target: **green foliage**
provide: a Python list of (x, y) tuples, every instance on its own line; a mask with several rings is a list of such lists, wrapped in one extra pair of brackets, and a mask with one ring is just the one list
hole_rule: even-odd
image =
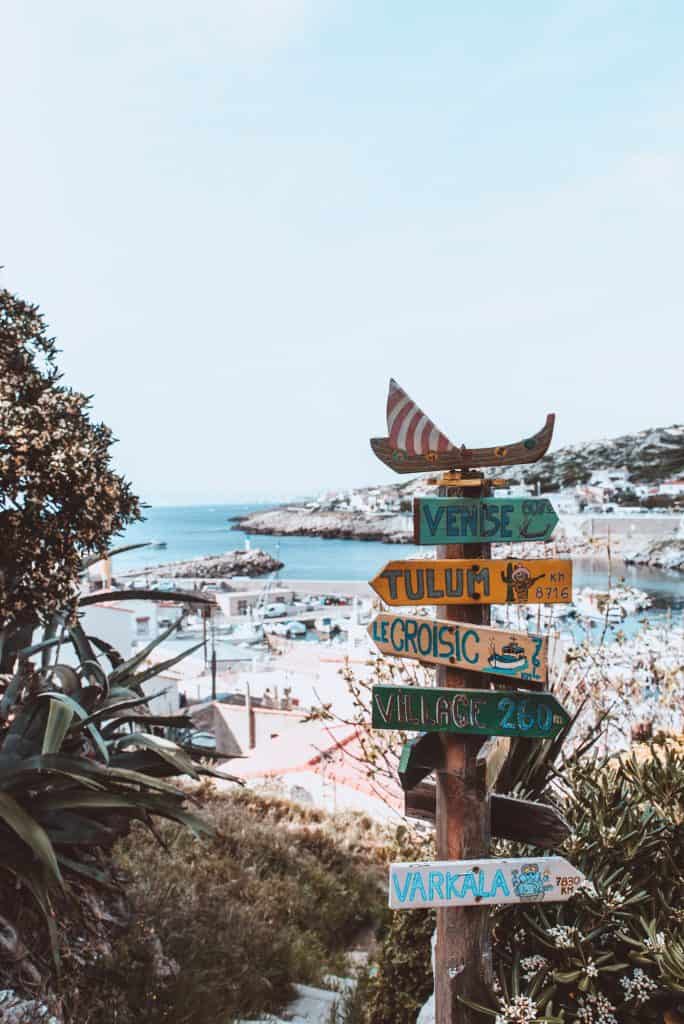
[[(555, 803), (560, 804), (573, 832), (560, 851), (593, 884), (566, 903), (499, 907), (492, 911), (493, 941), (497, 980), (489, 1007), (478, 1006), (483, 1021), (496, 1019), (497, 1024), (539, 1021), (562, 1021), (583, 1024), (629, 1024), (663, 1020), (663, 1012), (684, 1002), (684, 755), (666, 746), (649, 748), (647, 756), (627, 755), (601, 764), (594, 759), (573, 758), (555, 780)], [(367, 1024), (380, 1024), (382, 1020), (415, 1021), (415, 1009), (433, 988), (428, 949), (434, 920), (428, 911), (395, 912), (383, 944), (375, 978), (371, 978)], [(502, 841), (492, 849), (492, 856), (536, 856), (537, 849)], [(405, 843), (396, 859), (429, 859), (429, 850)], [(542, 777), (535, 768), (534, 777), (539, 784)]]
[(57, 349), (37, 308), (1, 288), (0, 293), (0, 643), (19, 627), (47, 620), (55, 613), (74, 608), (83, 557), (105, 551), (109, 540), (127, 524), (141, 518), (139, 502), (124, 479), (110, 466), (111, 431), (103, 424), (93, 423), (89, 417), (89, 398), (61, 384), (56, 361)]
[[(432, 990), (431, 940), (435, 925), (435, 911), (416, 909), (399, 913), (386, 911), (376, 971), (371, 973), (366, 983), (367, 1006), (365, 1024), (384, 1024), (389, 1021), (399, 1024), (414, 1024), (418, 1012)], [(434, 855), (432, 841), (422, 838), (414, 830), (399, 827), (389, 854), (389, 860), (406, 861), (429, 859)]]
[[(62, 892), (72, 892), (67, 880), (82, 879), (110, 887), (114, 881), (110, 863), (104, 854), (135, 819), (152, 827), (153, 818), (166, 818), (187, 826), (197, 836), (210, 831), (202, 818), (188, 811), (186, 794), (163, 779), (176, 775), (202, 776), (216, 774), (211, 768), (195, 763), (186, 750), (169, 740), (145, 730), (150, 724), (189, 728), (192, 722), (185, 715), (150, 718), (140, 684), (161, 670), (166, 663), (139, 672), (140, 664), (165, 637), (164, 633), (143, 651), (126, 661), (108, 645), (92, 644), (78, 623), (50, 630), (41, 643), (18, 650), (15, 675), (0, 684), (0, 893), (18, 884), (31, 896), (44, 917), (55, 962), (59, 966), (59, 938), (55, 907), (63, 904)], [(49, 662), (68, 637), (82, 661), (78, 669)], [(107, 672), (95, 654), (94, 646), (103, 646), (112, 669)], [(43, 663), (38, 669), (28, 660), (40, 655)], [(12, 979), (11, 964), (5, 980)]]
[(201, 796), (204, 816), (213, 824), (215, 836), (200, 845), (186, 832), (165, 823), (158, 829), (164, 848), (146, 831), (137, 826), (117, 845), (117, 860), (131, 878), (126, 891), (136, 913), (133, 926), (116, 942), (111, 955), (92, 962), (74, 977), (69, 988), (80, 992), (70, 1003), (70, 1016), (81, 1024), (114, 1018), (97, 1015), (116, 1001), (118, 1024), (141, 1021), (198, 1024), (278, 1011), (292, 996), (292, 982), (319, 984), (323, 973), (342, 966), (342, 955), (361, 929), (376, 921), (385, 902), (385, 873), (378, 859), (378, 835), (363, 816), (330, 816), (248, 791), (233, 790), (219, 796), (207, 788)]
[[(640, 760), (636, 754), (601, 765), (592, 760), (576, 761), (566, 772), (562, 781), (567, 792), (564, 811), (573, 832), (560, 851), (592, 884), (566, 903), (497, 908), (493, 913), (495, 957), (498, 967), (500, 989), (483, 1019), (497, 1017), (503, 1022), (532, 1019), (634, 1024), (638, 1021), (662, 1020), (663, 1009), (677, 1004), (684, 992), (684, 945), (683, 940), (684, 864), (684, 757), (665, 747)], [(535, 856), (532, 848), (501, 844), (498, 855)], [(534, 1008), (535, 1017), (515, 1017), (526, 998)]]

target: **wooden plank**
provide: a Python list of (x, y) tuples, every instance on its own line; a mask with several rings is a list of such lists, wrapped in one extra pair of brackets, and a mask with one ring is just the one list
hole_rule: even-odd
[(551, 693), (526, 691), (458, 690), (450, 688), (424, 688), (389, 685), (377, 685), (372, 688), (372, 727), (379, 729), (426, 732), (443, 732), (464, 735), (502, 735), (530, 738), (554, 738), (570, 720), (570, 716)]
[(570, 560), (550, 559), (475, 559), (449, 559), (390, 561), (369, 584), (385, 603), (392, 606), (430, 605), (549, 604), (572, 602), (572, 564)]
[[(426, 733), (414, 738), (403, 745), (398, 768), (398, 775), (402, 789), (406, 791), (413, 790), (431, 773), (443, 767), (444, 759), (443, 747), (438, 733)], [(485, 793), (494, 786), (509, 754), (511, 738), (503, 736), (487, 738), (480, 748), (476, 758), (477, 771), (482, 788)]]
[(491, 736), (485, 741), (477, 755), (476, 763), (481, 776), (486, 793), (493, 788), (507, 760), (510, 750), (511, 742), (509, 736)]
[(403, 745), (398, 768), (398, 774), (401, 786), (405, 790), (410, 790), (414, 788), (436, 768), (442, 764), (444, 753), (440, 736), (436, 733), (425, 733), (414, 738)]
[[(481, 1004), (484, 993), (490, 990), (493, 979), (490, 925), (488, 911), (445, 906), (436, 911), (437, 924), (434, 963), (436, 1024), (476, 1024), (479, 1014), (459, 1001), (459, 996)], [(478, 737), (443, 734), (443, 770), (437, 776), (437, 807), (435, 841), (437, 857), (443, 861), (487, 857), (490, 845), (490, 823), (489, 802), (481, 786), (476, 760), (481, 743)], [(436, 686), (451, 689), (476, 688), (482, 684), (482, 675), (459, 666), (437, 665), (436, 670)], [(489, 607), (473, 604), (464, 606), (448, 606), (443, 613), (447, 620), (487, 627), (490, 623)], [(488, 558), (491, 554), (490, 544), (437, 546), (437, 556), (443, 558)], [(489, 483), (483, 482), (479, 490), (468, 492), (475, 498), (489, 495)], [(460, 493), (444, 484), (438, 491), (441, 498)]]
[(423, 663), (451, 667), (456, 666), (500, 676), (542, 683), (546, 682), (548, 674), (548, 638), (475, 625), (416, 616), (381, 613), (368, 625), (368, 634), (382, 653), (394, 657), (415, 659)]
[(389, 872), (389, 906), (395, 909), (409, 909), (432, 907), (475, 906), (567, 901), (586, 880), (583, 874), (564, 858), (554, 856), (534, 858), (482, 859), (413, 863), (392, 863)]
[[(553, 806), (532, 801), (528, 801), (499, 794), (491, 794), (490, 800), (491, 816), (491, 836), (551, 849), (559, 848), (570, 834), (570, 828), (560, 812)], [(436, 787), (434, 783), (422, 782), (405, 792), (405, 815), (434, 825), (436, 813)]]
[(428, 497), (414, 499), (414, 543), (430, 545), (454, 543), (548, 541), (559, 519), (550, 501), (543, 498), (451, 498)]

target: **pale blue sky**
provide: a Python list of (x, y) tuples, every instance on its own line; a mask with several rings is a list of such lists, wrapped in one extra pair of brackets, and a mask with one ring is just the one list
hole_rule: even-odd
[(0, 195), (0, 282), (40, 303), (59, 339), (68, 383), (95, 396), (95, 410), (118, 435), (117, 462), (147, 501), (171, 503), (297, 493), (391, 479), (367, 447), (369, 435), (383, 435), (387, 378), (394, 375), (457, 444), (507, 443), (540, 427), (548, 410), (559, 413), (555, 445), (682, 421), (682, 239), (684, 232), (684, 7), (678, 2), (473, 3), (354, 0), (123, 0), (108, 4), (83, 0), (5, 0), (0, 22)]

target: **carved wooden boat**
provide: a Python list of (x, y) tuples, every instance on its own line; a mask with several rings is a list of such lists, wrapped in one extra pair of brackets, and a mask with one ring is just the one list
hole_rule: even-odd
[(391, 469), (403, 474), (458, 469), (525, 464), (537, 461), (546, 453), (552, 439), (555, 415), (548, 414), (543, 428), (529, 438), (507, 445), (475, 449), (454, 446), (395, 381), (390, 380), (387, 408), (388, 438), (371, 438), (370, 444), (377, 457)]

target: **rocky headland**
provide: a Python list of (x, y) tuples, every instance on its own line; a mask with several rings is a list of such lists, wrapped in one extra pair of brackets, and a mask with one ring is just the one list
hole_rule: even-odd
[(336, 539), (368, 540), (392, 543), (408, 543), (412, 541), (412, 527), (408, 515), (394, 514), (370, 514), (352, 510), (312, 510), (305, 505), (279, 507), (233, 520), (234, 526), (250, 534), (263, 534), (293, 536), (309, 536)]
[(647, 565), (655, 568), (670, 569), (684, 571), (684, 538), (677, 537), (665, 540), (654, 540), (648, 543), (634, 551), (625, 553), (624, 561), (630, 564)]
[(258, 577), (277, 571), (285, 564), (262, 550), (255, 549), (250, 551), (239, 550), (229, 551), (223, 554), (214, 556), (205, 556), (186, 561), (169, 563), (148, 567), (145, 572), (154, 572), (167, 578), (213, 579), (237, 576)]
[[(512, 482), (534, 487), (538, 493), (554, 496), (582, 487), (594, 477), (617, 472), (622, 478), (621, 503), (636, 506), (641, 502), (637, 492), (667, 479), (684, 477), (684, 426), (676, 425), (665, 428), (656, 428), (608, 440), (595, 441), (559, 449), (532, 465), (507, 467), (504, 475)], [(307, 502), (290, 503), (231, 520), (235, 527), (249, 534), (260, 534), (379, 541), (387, 543), (413, 543), (412, 506), (414, 497), (431, 492), (425, 476), (381, 485), (328, 494)], [(577, 556), (606, 557), (609, 544), (613, 557), (622, 558), (629, 552), (629, 561), (665, 568), (683, 569), (682, 542), (676, 538), (682, 506), (682, 498), (658, 499), (663, 515), (660, 522), (653, 516), (636, 516), (629, 520), (603, 515), (594, 518), (572, 514), (563, 515), (551, 541), (557, 553)], [(501, 475), (497, 469), (485, 470), (487, 476)], [(519, 545), (515, 554), (524, 557)], [(548, 553), (548, 546), (537, 554)]]

